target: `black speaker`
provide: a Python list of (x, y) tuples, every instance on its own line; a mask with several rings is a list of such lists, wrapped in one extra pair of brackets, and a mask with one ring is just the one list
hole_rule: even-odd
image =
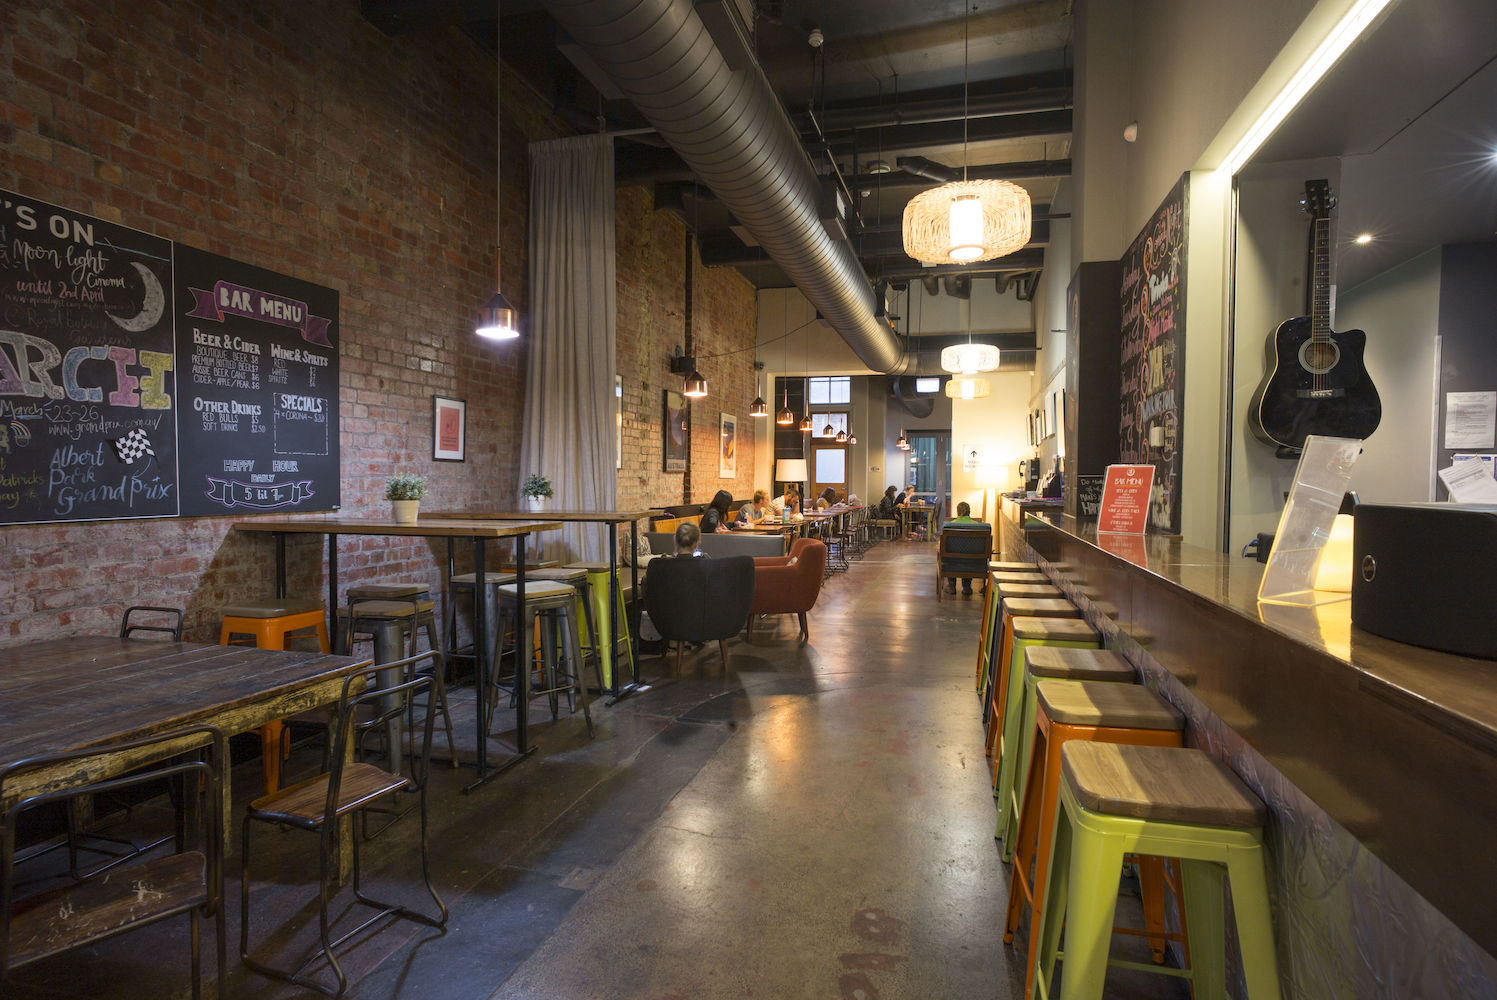
[(1388, 505), (1364, 503), (1355, 507), (1354, 553), (1351, 611), (1352, 624), (1369, 632), (1398, 641), (1456, 654), (1497, 660), (1497, 514), (1497, 507), (1481, 505), (1433, 504)]

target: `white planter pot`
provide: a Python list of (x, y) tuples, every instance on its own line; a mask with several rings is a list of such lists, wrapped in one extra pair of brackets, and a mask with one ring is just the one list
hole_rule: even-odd
[(526, 498), (528, 511), (534, 513), (539, 513), (544, 511), (547, 498), (543, 497), (527, 496)]
[(418, 518), (419, 500), (391, 500), (393, 521), (398, 524), (415, 524)]

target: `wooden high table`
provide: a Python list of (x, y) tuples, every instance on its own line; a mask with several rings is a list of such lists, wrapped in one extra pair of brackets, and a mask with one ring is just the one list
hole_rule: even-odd
[[(292, 534), (319, 534), (327, 536), (328, 607), (335, 632), (338, 597), (337, 537), (347, 534), (457, 539), (466, 537), (472, 543), (475, 576), (474, 635), (486, 635), (485, 580), (485, 542), (509, 537), (515, 540), (517, 601), (519, 605), (517, 649), (529, 649), (529, 623), (524, 613), (526, 540), (531, 532), (560, 529), (556, 519), (533, 520), (527, 515), (525, 520), (422, 519), (413, 524), (367, 519), (317, 518), (293, 519), (258, 519), (234, 523), (234, 531), (273, 533), (276, 541), (276, 580), (278, 597), (285, 597), (285, 536)], [(526, 757), (533, 750), (528, 741), (528, 670), (517, 669), (515, 756), (491, 772), (488, 761), (488, 739), (485, 724), (491, 665), (485, 642), (475, 642), (477, 701), (476, 780), (463, 790), (467, 793)]]
[[(547, 522), (607, 524), (608, 528), (609, 576), (609, 633), (611, 656), (614, 666), (611, 672), (609, 706), (637, 691), (643, 690), (639, 682), (637, 639), (637, 627), (631, 631), (630, 647), (631, 680), (621, 687), (616, 661), (618, 642), (617, 602), (613, 595), (618, 593), (618, 525), (628, 523), (631, 527), (631, 553), (638, 553), (638, 521), (658, 513), (652, 510), (585, 511), (545, 511), (540, 516)], [(529, 521), (539, 516), (532, 512), (471, 510), (427, 513), (428, 518), (511, 523)], [(631, 560), (631, 586), (638, 596), (638, 558)], [(517, 564), (517, 574), (523, 578), (524, 564)]]
[[(322, 653), (80, 635), (0, 648), (0, 763), (147, 737), (194, 725), (211, 723), (229, 736), (314, 707), (339, 701), (346, 675), (369, 664), (370, 660)], [(231, 784), (226, 770), (222, 784), (225, 845), (234, 824), (229, 800)], [(141, 761), (121, 760), (121, 772)]]

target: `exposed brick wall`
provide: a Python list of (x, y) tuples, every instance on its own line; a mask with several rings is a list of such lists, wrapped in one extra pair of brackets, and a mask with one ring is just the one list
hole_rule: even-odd
[[(481, 345), (470, 333), (478, 305), (493, 291), (495, 210), (493, 61), (454, 28), (388, 38), (360, 16), (358, 0), (261, 0), (251, 5), (192, 0), (7, 0), (0, 8), (0, 186), (336, 289), (340, 292), (343, 514), (383, 513), (383, 478), (397, 467), (429, 475), (428, 506), (456, 506), (515, 495), (525, 367), (525, 344)], [(274, 553), (270, 537), (231, 534), (232, 517), (0, 527), (0, 644), (113, 627), (123, 606), (136, 602), (187, 607), (190, 639), (214, 639), (220, 605), (270, 592)], [(543, 100), (506, 72), (503, 97), (505, 292), (524, 309), (527, 142), (561, 135)], [(345, 538), (340, 547), (340, 581), (409, 575), (436, 583), (443, 550), (421, 541)], [(431, 462), (431, 397), (435, 392), (468, 400), (467, 463)], [(310, 539), (288, 544), (293, 593), (325, 594), (324, 551)]]
[[(662, 452), (663, 390), (681, 388), (682, 378), (669, 372), (669, 358), (676, 346), (685, 346), (684, 305), (685, 271), (684, 224), (670, 212), (654, 211), (652, 193), (647, 188), (627, 187), (616, 191), (617, 304), (617, 364), (622, 377), (624, 467), (619, 471), (618, 496), (621, 507), (653, 507), (686, 502), (708, 502), (719, 488), (745, 498), (752, 494), (756, 432), (764, 430), (747, 414), (755, 393), (753, 361), (756, 321), (754, 288), (737, 272), (729, 268), (705, 268), (694, 253), (693, 272), (694, 349), (711, 394), (706, 399), (692, 403), (690, 462), (692, 489), (686, 497), (684, 473), (664, 473)], [(737, 476), (719, 479), (719, 415), (722, 411), (738, 416)]]

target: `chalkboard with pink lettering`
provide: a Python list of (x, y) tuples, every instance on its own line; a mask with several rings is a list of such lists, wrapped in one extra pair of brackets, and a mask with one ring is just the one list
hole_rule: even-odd
[(337, 292), (183, 246), (165, 239), (12, 192), (0, 191), (0, 524), (329, 509), (339, 506)]
[(0, 191), (0, 524), (176, 515), (179, 503), (175, 417), (176, 384), (173, 342), (171, 243), (167, 240), (9, 192)]
[(1180, 532), (1181, 456), (1185, 327), (1188, 176), (1184, 174), (1122, 257), (1121, 309), (1119, 461), (1126, 464), (1151, 465), (1155, 468), (1149, 507), (1149, 528), (1164, 533)]
[(183, 515), (329, 510), (339, 506), (338, 354), (337, 342), (338, 292), (187, 246), (176, 247), (177, 357), (178, 361), (181, 509)]

